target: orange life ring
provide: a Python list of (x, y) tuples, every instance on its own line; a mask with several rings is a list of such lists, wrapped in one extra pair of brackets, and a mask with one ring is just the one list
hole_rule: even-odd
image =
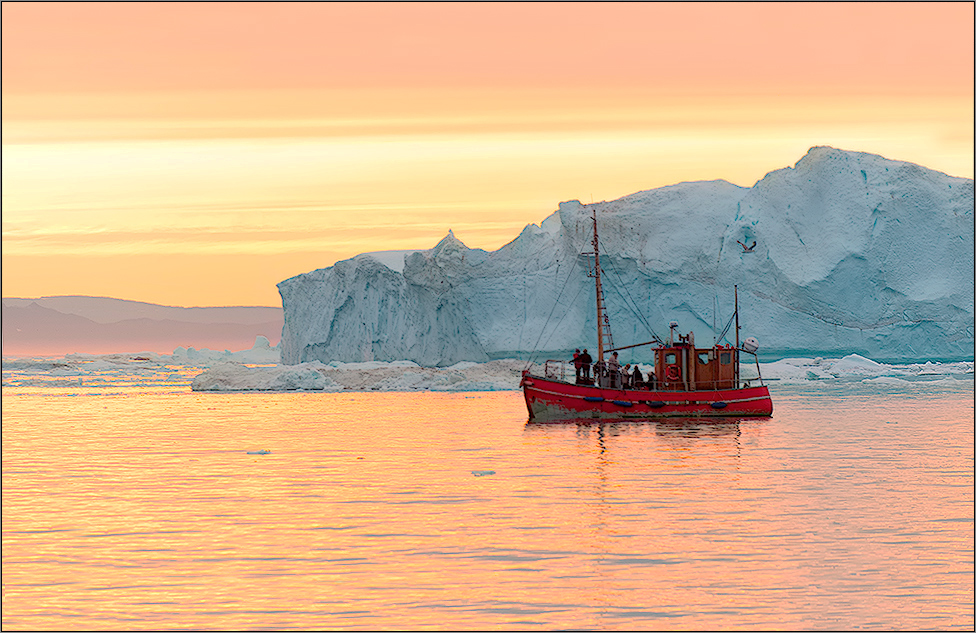
[(666, 375), (669, 380), (678, 380), (680, 376), (679, 368), (675, 364), (667, 367), (666, 371)]

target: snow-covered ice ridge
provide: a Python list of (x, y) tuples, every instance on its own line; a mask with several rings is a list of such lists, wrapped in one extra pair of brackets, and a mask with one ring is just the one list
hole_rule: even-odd
[[(777, 355), (843, 355), (854, 352), (870, 357), (897, 361), (972, 358), (974, 342), (974, 262), (973, 181), (875, 155), (815, 146), (794, 166), (771, 172), (749, 189), (721, 181), (682, 183), (591, 205), (568, 201), (538, 226), (529, 224), (516, 239), (494, 252), (468, 248), (450, 233), (432, 249), (407, 255), (400, 273), (367, 254), (279, 282), (285, 321), (281, 345), (283, 364), (409, 360), (427, 367), (516, 356), (536, 348), (549, 358), (577, 347), (595, 348), (595, 299), (582, 251), (590, 250), (592, 207), (597, 207), (606, 296), (615, 344), (622, 345), (650, 340), (649, 330), (626, 304), (637, 303), (654, 333), (664, 336), (671, 319), (709, 345), (732, 313), (733, 285), (738, 284), (743, 336), (757, 336), (765, 352)], [(747, 253), (738, 242), (756, 247)]]

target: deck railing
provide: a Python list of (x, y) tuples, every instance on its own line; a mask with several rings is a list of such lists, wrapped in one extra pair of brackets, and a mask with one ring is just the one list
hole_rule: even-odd
[[(614, 375), (605, 367), (601, 368), (594, 364), (590, 368), (590, 382), (577, 382), (574, 362), (555, 359), (545, 361), (544, 378), (575, 384), (596, 384), (603, 388), (658, 391), (684, 391), (684, 380), (660, 381), (656, 380), (653, 373), (644, 374), (644, 380), (637, 385), (629, 384), (622, 384), (624, 378), (621, 372)], [(755, 372), (741, 372), (746, 367), (741, 363), (738, 385), (734, 379), (715, 380), (711, 381), (695, 380), (695, 391), (729, 389), (749, 387), (756, 383), (760, 386), (764, 384), (760, 372), (758, 358), (755, 353), (740, 350), (740, 353), (752, 355), (755, 362)]]
[(559, 360), (548, 360), (545, 362), (544, 375), (546, 379), (557, 380), (565, 382), (568, 374), (575, 381), (575, 366), (570, 362)]
[(739, 374), (739, 387), (748, 387), (757, 381), (759, 386), (764, 386), (757, 354), (754, 352), (750, 352), (740, 348), (739, 353), (742, 354), (748, 354), (752, 356), (755, 366), (755, 376), (752, 376), (750, 370), (749, 375), (744, 375), (743, 369), (749, 365), (742, 364), (740, 355)]

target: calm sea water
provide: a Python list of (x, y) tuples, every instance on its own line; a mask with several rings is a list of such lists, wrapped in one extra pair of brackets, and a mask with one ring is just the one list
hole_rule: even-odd
[(389, 628), (812, 629), (972, 629), (974, 625), (974, 403), (972, 379), (926, 383), (773, 385), (775, 416), (768, 420), (528, 424), (521, 393), (193, 393), (186, 387), (129, 384), (3, 388), (3, 629), (154, 629)]

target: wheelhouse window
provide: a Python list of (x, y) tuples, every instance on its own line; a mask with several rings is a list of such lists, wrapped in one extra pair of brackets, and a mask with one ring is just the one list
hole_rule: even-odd
[(675, 364), (676, 362), (676, 354), (672, 353), (667, 353), (665, 356), (665, 363), (668, 364)]
[(721, 364), (726, 365), (731, 363), (731, 352), (720, 352), (720, 360)]
[(699, 363), (706, 366), (709, 362), (709, 352), (699, 352), (698, 357)]

